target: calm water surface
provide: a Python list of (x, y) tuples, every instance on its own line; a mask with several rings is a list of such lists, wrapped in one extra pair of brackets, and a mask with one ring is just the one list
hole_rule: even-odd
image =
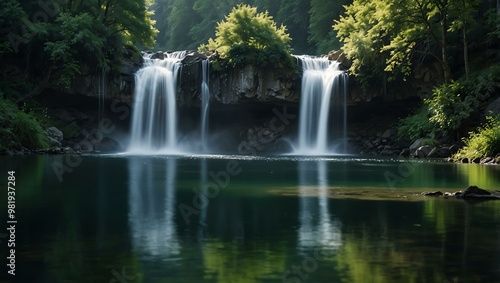
[[(347, 158), (263, 158), (232, 156), (186, 156), (182, 157), (148, 156), (84, 156), (80, 159), (67, 156), (30, 156), (26, 157), (0, 157), (1, 187), (7, 188), (7, 171), (16, 170), (16, 277), (3, 273), (0, 278), (5, 282), (215, 282), (223, 283), (284, 282), (500, 282), (500, 202), (467, 203), (456, 199), (426, 198), (416, 195), (423, 190), (456, 191), (473, 184), (492, 190), (500, 190), (500, 166), (492, 166)], [(6, 229), (7, 199), (4, 193), (0, 205)], [(0, 233), (2, 255), (7, 254), (6, 232)]]

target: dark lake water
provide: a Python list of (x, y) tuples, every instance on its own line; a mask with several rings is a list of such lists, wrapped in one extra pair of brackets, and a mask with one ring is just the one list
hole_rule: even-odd
[(155, 156), (43, 156), (0, 157), (1, 186), (5, 189), (0, 205), (3, 217), (0, 235), (3, 266), (7, 265), (7, 171), (15, 171), (16, 185), (16, 276), (2, 272), (0, 279), (6, 282), (214, 282), (224, 283), (285, 282), (500, 282), (500, 202), (469, 203), (461, 200), (423, 197), (418, 194), (425, 190), (457, 191), (473, 184), (491, 190), (500, 190), (500, 166), (491, 166), (398, 160), (358, 159), (350, 157), (322, 158), (215, 156), (191, 156), (177, 157)]

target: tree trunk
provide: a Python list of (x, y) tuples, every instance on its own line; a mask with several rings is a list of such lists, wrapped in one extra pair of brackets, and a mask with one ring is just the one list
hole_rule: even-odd
[(468, 80), (470, 77), (470, 68), (469, 64), (468, 47), (467, 32), (466, 27), (466, 23), (463, 23), (462, 31), (463, 35), (464, 55), (464, 64), (466, 79)]
[(441, 43), (442, 55), (442, 60), (444, 80), (445, 83), (449, 83), (451, 80), (451, 71), (448, 60), (447, 41), (447, 19), (446, 12), (443, 12), (442, 16), (441, 25), (441, 35), (442, 39)]

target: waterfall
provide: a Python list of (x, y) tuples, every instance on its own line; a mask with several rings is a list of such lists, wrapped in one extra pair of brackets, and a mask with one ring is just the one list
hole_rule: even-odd
[[(338, 62), (329, 60), (325, 57), (320, 58), (302, 55), (296, 57), (303, 71), (301, 92), (300, 107), (298, 146), (296, 152), (300, 154), (313, 155), (324, 155), (341, 151), (333, 147), (334, 144), (343, 144), (345, 152), (346, 134), (346, 119), (347, 113), (346, 108), (348, 77), (347, 73), (341, 70)], [(333, 125), (328, 125), (331, 120)]]
[(207, 151), (208, 145), (207, 146), (208, 123), (209, 119), (208, 115), (209, 111), (210, 93), (209, 86), (209, 67), (210, 61), (207, 59), (202, 61), (202, 72), (201, 95), (201, 143), (203, 151)]
[(102, 67), (98, 73), (98, 119), (100, 122), (103, 118), (105, 113), (105, 104), (107, 87), (106, 82), (108, 70), (104, 67)]
[(159, 151), (173, 153), (177, 152), (177, 130), (176, 95), (177, 76), (181, 67), (180, 61), (185, 57), (186, 52), (180, 52), (166, 53), (164, 59), (151, 59), (148, 53), (144, 59), (144, 66), (136, 73), (132, 121), (132, 131), (129, 151), (134, 152), (157, 152)]

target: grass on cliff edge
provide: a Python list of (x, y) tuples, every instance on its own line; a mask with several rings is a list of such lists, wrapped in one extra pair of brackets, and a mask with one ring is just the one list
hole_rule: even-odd
[(486, 122), (474, 132), (470, 132), (468, 137), (463, 139), (465, 146), (457, 152), (453, 157), (459, 159), (463, 158), (467, 158), (470, 160), (477, 158), (490, 157), (495, 157), (495, 155), (500, 153), (500, 116), (488, 116)]
[(0, 150), (20, 149), (24, 147), (31, 150), (38, 149), (47, 148), (49, 144), (44, 132), (38, 120), (31, 115), (22, 111), (12, 102), (4, 99), (0, 97)]

